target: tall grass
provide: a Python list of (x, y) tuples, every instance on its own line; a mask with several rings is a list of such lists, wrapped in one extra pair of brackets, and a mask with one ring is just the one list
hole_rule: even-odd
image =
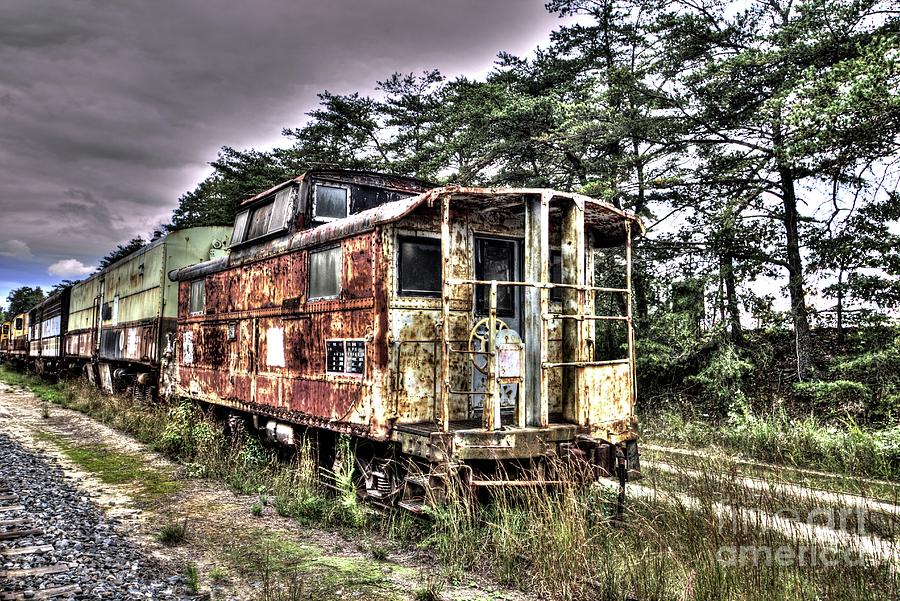
[[(220, 479), (243, 491), (267, 495), (279, 513), (310, 523), (348, 528), (405, 541), (430, 549), (438, 561), (428, 590), (440, 590), (439, 581), (456, 581), (477, 573), (537, 597), (565, 601), (599, 600), (676, 601), (735, 601), (899, 598), (900, 588), (895, 569), (868, 558), (855, 566), (841, 561), (831, 564), (803, 565), (797, 561), (783, 563), (723, 561), (722, 549), (764, 550), (814, 548), (822, 555), (830, 552), (824, 543), (807, 541), (747, 520), (757, 510), (778, 511), (786, 501), (770, 493), (741, 494), (734, 484), (735, 467), (719, 460), (692, 467), (703, 475), (688, 486), (651, 476), (632, 487), (624, 519), (614, 517), (616, 489), (574, 486), (553, 489), (534, 487), (496, 490), (487, 502), (476, 502), (466, 488), (449, 483), (445, 501), (431, 510), (429, 523), (415, 522), (404, 514), (367, 512), (357, 502), (353, 471), (353, 450), (348, 439), (341, 440), (337, 462), (329, 479), (337, 490), (329, 493), (323, 489), (311, 444), (303, 438), (289, 463), (244, 433), (229, 436), (214, 415), (188, 403), (171, 406), (138, 404), (73, 384), (59, 384), (47, 392), (53, 401), (87, 413), (135, 435), (188, 466), (198, 476)], [(785, 423), (746, 423), (740, 444), (749, 449), (784, 436)], [(813, 434), (797, 434), (777, 449), (804, 449), (804, 458), (823, 445)], [(288, 599), (304, 593), (301, 581), (272, 585), (263, 598)], [(722, 433), (710, 432), (712, 439), (725, 440)], [(816, 506), (813, 497), (802, 506)], [(678, 491), (689, 491), (690, 501)]]
[(857, 476), (889, 480), (900, 480), (900, 426), (878, 430), (865, 429), (848, 417), (835, 424), (827, 425), (812, 416), (794, 419), (782, 411), (775, 411), (760, 416), (749, 411), (733, 412), (726, 421), (713, 424), (701, 418), (689, 418), (675, 412), (666, 412), (647, 421), (643, 428), (650, 441), (696, 448), (715, 444), (757, 460), (799, 467), (819, 469)]
[[(890, 599), (900, 594), (900, 583), (890, 565), (854, 554), (851, 542), (839, 542), (835, 547), (770, 528), (752, 518), (757, 510), (775, 512), (794, 507), (772, 493), (738, 494), (733, 491), (733, 466), (709, 462), (700, 469), (705, 476), (693, 482), (690, 498), (653, 478), (631, 489), (642, 493), (630, 498), (624, 520), (616, 520), (611, 513), (616, 491), (592, 487), (569, 487), (559, 491), (534, 488), (500, 490), (486, 506), (461, 497), (436, 510), (428, 544), (436, 551), (449, 578), (480, 570), (501, 582), (542, 598), (565, 600), (675, 600)], [(800, 549), (814, 549), (818, 557), (839, 558), (834, 564), (801, 565)], [(858, 566), (839, 560), (846, 550)], [(793, 554), (794, 560), (778, 561), (776, 553)], [(818, 507), (814, 496), (806, 500), (809, 508)], [(731, 562), (743, 552), (748, 559)], [(753, 564), (752, 555), (758, 553), (759, 561)]]

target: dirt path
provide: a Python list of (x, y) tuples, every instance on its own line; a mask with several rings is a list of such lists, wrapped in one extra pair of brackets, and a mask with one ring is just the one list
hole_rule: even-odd
[[(191, 478), (184, 469), (131, 438), (77, 412), (51, 405), (45, 418), (41, 401), (29, 392), (0, 382), (0, 429), (26, 447), (54, 458), (108, 516), (117, 518), (121, 529), (144, 550), (185, 576), (188, 583), (195, 573), (201, 595), (213, 599), (262, 599), (264, 587), (274, 584), (293, 587), (299, 598), (317, 599), (392, 600), (414, 599), (414, 591), (431, 581), (440, 569), (427, 551), (403, 548), (356, 532), (350, 534), (299, 525), (295, 520), (278, 516), (271, 507), (264, 507), (261, 517), (251, 515), (251, 506), (259, 501), (257, 496), (235, 494), (223, 483)], [(517, 592), (499, 590), (472, 576), (467, 583), (443, 588), (443, 600), (523, 600), (530, 598)], [(167, 546), (158, 541), (163, 534), (178, 533), (183, 525), (186, 536), (180, 544)], [(279, 575), (287, 565), (294, 576)]]

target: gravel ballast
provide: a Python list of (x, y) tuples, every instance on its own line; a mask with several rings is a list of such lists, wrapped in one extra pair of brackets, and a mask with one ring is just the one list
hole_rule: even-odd
[[(42, 533), (0, 541), (0, 552), (15, 548), (50, 546), (52, 550), (16, 555), (0, 555), (0, 598), (12, 592), (23, 593), (25, 598), (40, 597), (39, 590), (76, 585), (81, 591), (54, 598), (135, 600), (140, 599), (189, 599), (194, 597), (183, 594), (183, 579), (146, 555), (117, 528), (118, 521), (105, 515), (62, 469), (55, 461), (27, 450), (4, 434), (0, 434), (0, 486), (11, 490), (0, 495), (11, 497), (0, 501), (0, 507), (23, 506), (20, 510), (0, 511), (0, 521), (12, 522), (23, 517), (24, 522), (0, 526), (0, 533), (26, 528), (37, 529)], [(8, 575), (18, 570), (55, 566), (64, 563), (68, 569), (59, 573), (36, 575)]]

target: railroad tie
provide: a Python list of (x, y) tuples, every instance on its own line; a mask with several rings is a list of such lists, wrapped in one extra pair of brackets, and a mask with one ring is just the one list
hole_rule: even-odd
[(0, 541), (5, 540), (11, 540), (27, 536), (41, 535), (44, 532), (40, 529), (36, 528), (30, 528), (28, 529), (16, 529), (0, 532)]
[[(34, 590), (0, 592), (0, 601), (18, 601), (28, 599), (37, 600), (81, 594), (82, 590), (77, 584)], [(0, 541), (45, 534), (42, 529), (30, 527), (30, 521), (27, 517), (0, 519), (0, 527), (5, 528), (0, 533)], [(60, 574), (69, 571), (68, 564), (58, 563), (53, 565), (27, 568), (0, 570), (0, 578), (7, 580), (15, 578)], [(53, 551), (53, 545), (37, 545), (33, 546), (0, 549), (0, 557), (10, 557), (28, 555), (39, 555)], [(0, 487), (0, 501), (16, 501), (19, 499), (6, 484), (2, 483)], [(0, 514), (25, 510), (24, 505), (0, 505)]]
[(68, 585), (65, 586), (25, 592), (9, 593), (0, 593), (0, 601), (17, 601), (27, 599), (48, 599), (61, 596), (79, 595), (82, 591), (79, 585)]
[(0, 555), (5, 556), (13, 556), (35, 554), (41, 554), (49, 552), (53, 550), (53, 545), (37, 545), (39, 546), (17, 547), (1, 550), (0, 551)]

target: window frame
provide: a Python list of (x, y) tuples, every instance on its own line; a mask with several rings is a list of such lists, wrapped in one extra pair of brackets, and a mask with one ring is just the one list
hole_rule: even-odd
[(233, 247), (243, 243), (248, 227), (250, 208), (237, 213), (235, 219), (230, 245), (228, 246)]
[[(562, 283), (562, 250), (558, 248), (551, 248), (549, 253), (548, 276), (549, 283), (560, 284)], [(550, 288), (549, 300), (552, 302), (562, 302), (564, 299), (564, 288)], [(559, 257), (560, 266), (559, 281), (554, 281), (553, 274), (553, 267), (554, 257)]]
[[(351, 194), (350, 186), (344, 184), (340, 184), (327, 182), (314, 182), (311, 208), (311, 221), (316, 222), (323, 223), (335, 221), (346, 218), (350, 216)], [(335, 217), (321, 216), (317, 214), (318, 202), (318, 191), (320, 187), (343, 189), (345, 192), (345, 214), (341, 217)]]
[[(479, 266), (484, 270), (483, 261), (480, 256), (481, 249), (480, 244), (497, 242), (510, 245), (512, 249), (512, 257), (513, 277), (510, 281), (518, 281), (521, 277), (519, 273), (520, 267), (522, 239), (516, 238), (476, 233), (473, 239), (473, 258), (472, 269), (473, 279), (479, 280), (483, 276), (479, 276)], [(511, 303), (509, 307), (497, 305), (497, 313), (498, 317), (513, 317), (521, 312), (520, 302), (517, 296), (522, 288), (515, 286), (498, 286), (498, 292), (502, 289), (507, 289)], [(487, 315), (489, 311), (489, 285), (474, 285), (474, 304), (475, 314), (481, 316)]]
[[(275, 201), (273, 197), (270, 202), (262, 202), (251, 207), (248, 211), (247, 223), (245, 235), (247, 242), (262, 238), (270, 233), (270, 226), (275, 206)], [(256, 234), (251, 237), (251, 233), (255, 227), (262, 224), (262, 231)], [(259, 214), (266, 211), (265, 222), (258, 221)]]
[[(229, 247), (231, 248), (258, 241), (283, 232), (289, 228), (293, 211), (293, 200), (295, 192), (295, 186), (287, 186), (270, 194), (237, 213), (235, 219), (231, 240)], [(265, 231), (251, 238), (247, 237), (251, 229), (252, 223), (251, 216), (260, 209), (267, 206), (271, 206), (269, 218)], [(275, 211), (281, 202), (282, 207), (282, 221), (279, 225), (277, 221), (273, 224), (272, 218), (277, 215)]]
[[(397, 284), (396, 288), (398, 296), (403, 297), (428, 298), (441, 298), (442, 292), (442, 287), (435, 291), (417, 290), (407, 290), (403, 288), (403, 275), (402, 246), (404, 242), (422, 242), (435, 243), (437, 247), (438, 253), (442, 259), (442, 247), (440, 235), (422, 235), (416, 234), (400, 233), (397, 237), (397, 250), (396, 254), (397, 268)], [(441, 267), (439, 264), (439, 281), (441, 278), (440, 269)]]
[[(341, 245), (337, 244), (309, 250), (307, 254), (307, 302), (313, 302), (339, 299), (343, 291), (343, 254)], [(313, 254), (337, 251), (338, 255), (337, 270), (337, 289), (336, 294), (323, 296), (313, 296), (311, 291), (312, 279), (312, 270)]]
[[(206, 283), (205, 278), (199, 278), (201, 279), (192, 280), (189, 285), (189, 289), (188, 310), (189, 316), (206, 315)], [(202, 284), (202, 307), (198, 310), (194, 311), (195, 287), (198, 284)]]

